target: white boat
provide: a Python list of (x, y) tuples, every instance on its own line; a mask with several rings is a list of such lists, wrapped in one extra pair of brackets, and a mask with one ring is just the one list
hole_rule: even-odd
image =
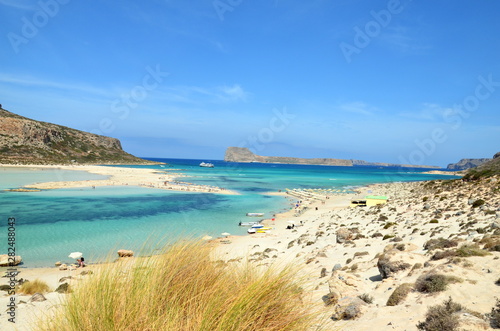
[(239, 226), (251, 226), (261, 223), (257, 221), (254, 222), (239, 222)]
[(202, 167), (214, 168), (214, 164), (207, 162), (201, 162), (199, 166)]
[(264, 213), (247, 213), (246, 216), (253, 217), (260, 217), (264, 216)]

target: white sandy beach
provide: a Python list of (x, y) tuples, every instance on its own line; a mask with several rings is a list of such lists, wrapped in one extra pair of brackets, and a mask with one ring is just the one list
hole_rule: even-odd
[(59, 181), (39, 183), (35, 183), (19, 188), (19, 190), (28, 189), (54, 189), (67, 188), (90, 187), (115, 186), (138, 186), (150, 188), (176, 191), (226, 194), (239, 194), (236, 192), (219, 187), (204, 185), (198, 185), (177, 180), (179, 178), (186, 177), (181, 173), (176, 173), (175, 170), (169, 170), (164, 172), (153, 169), (103, 166), (89, 165), (73, 165), (69, 166), (65, 165), (49, 166), (25, 165), (0, 165), (7, 167), (17, 167), (31, 169), (40, 169), (47, 168), (68, 170), (83, 171), (100, 175), (108, 176), (110, 178), (99, 180), (69, 181)]

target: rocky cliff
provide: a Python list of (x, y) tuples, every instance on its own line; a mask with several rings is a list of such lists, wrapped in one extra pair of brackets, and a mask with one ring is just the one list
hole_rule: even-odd
[(335, 159), (329, 158), (314, 158), (306, 159), (302, 158), (286, 157), (261, 156), (253, 153), (247, 148), (233, 147), (228, 147), (225, 154), (224, 160), (230, 162), (249, 162), (272, 163), (298, 164), (317, 165), (344, 166), (394, 166), (428, 168), (438, 168), (440, 167), (428, 166), (401, 165), (385, 163), (377, 163), (358, 160)]
[(474, 168), (481, 165), (482, 164), (491, 160), (490, 158), (481, 158), (479, 159), (461, 159), (459, 162), (450, 164), (447, 167), (448, 170), (464, 170), (472, 168)]
[(9, 164), (57, 164), (76, 163), (111, 164), (141, 164), (150, 162), (136, 157), (123, 151), (119, 140), (117, 139), (93, 134), (54, 124), (34, 120), (20, 116), (0, 108), (0, 163)]

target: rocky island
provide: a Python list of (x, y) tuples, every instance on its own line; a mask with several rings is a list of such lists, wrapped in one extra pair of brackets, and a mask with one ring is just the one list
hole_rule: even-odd
[(239, 147), (228, 147), (225, 153), (224, 161), (229, 162), (238, 162), (247, 163), (251, 162), (268, 163), (296, 164), (313, 165), (342, 166), (371, 166), (394, 167), (428, 168), (436, 169), (440, 167), (437, 166), (417, 165), (406, 165), (386, 163), (369, 162), (361, 160), (325, 158), (304, 158), (288, 157), (266, 156), (261, 156), (255, 154), (247, 148)]

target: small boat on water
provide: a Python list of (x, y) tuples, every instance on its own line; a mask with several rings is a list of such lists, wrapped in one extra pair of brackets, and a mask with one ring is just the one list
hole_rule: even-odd
[(201, 162), (199, 166), (202, 167), (214, 168), (214, 164), (209, 162)]
[(250, 234), (261, 233), (266, 233), (272, 230), (274, 228), (267, 227), (263, 227), (261, 228), (250, 228), (246, 231)]
[(246, 216), (253, 217), (260, 217), (264, 216), (264, 213), (247, 213)]
[(239, 222), (239, 226), (250, 226), (250, 227), (252, 226), (260, 223), (260, 221), (256, 221), (252, 222)]
[(262, 228), (265, 226), (262, 224), (258, 223), (251, 226), (253, 228)]

